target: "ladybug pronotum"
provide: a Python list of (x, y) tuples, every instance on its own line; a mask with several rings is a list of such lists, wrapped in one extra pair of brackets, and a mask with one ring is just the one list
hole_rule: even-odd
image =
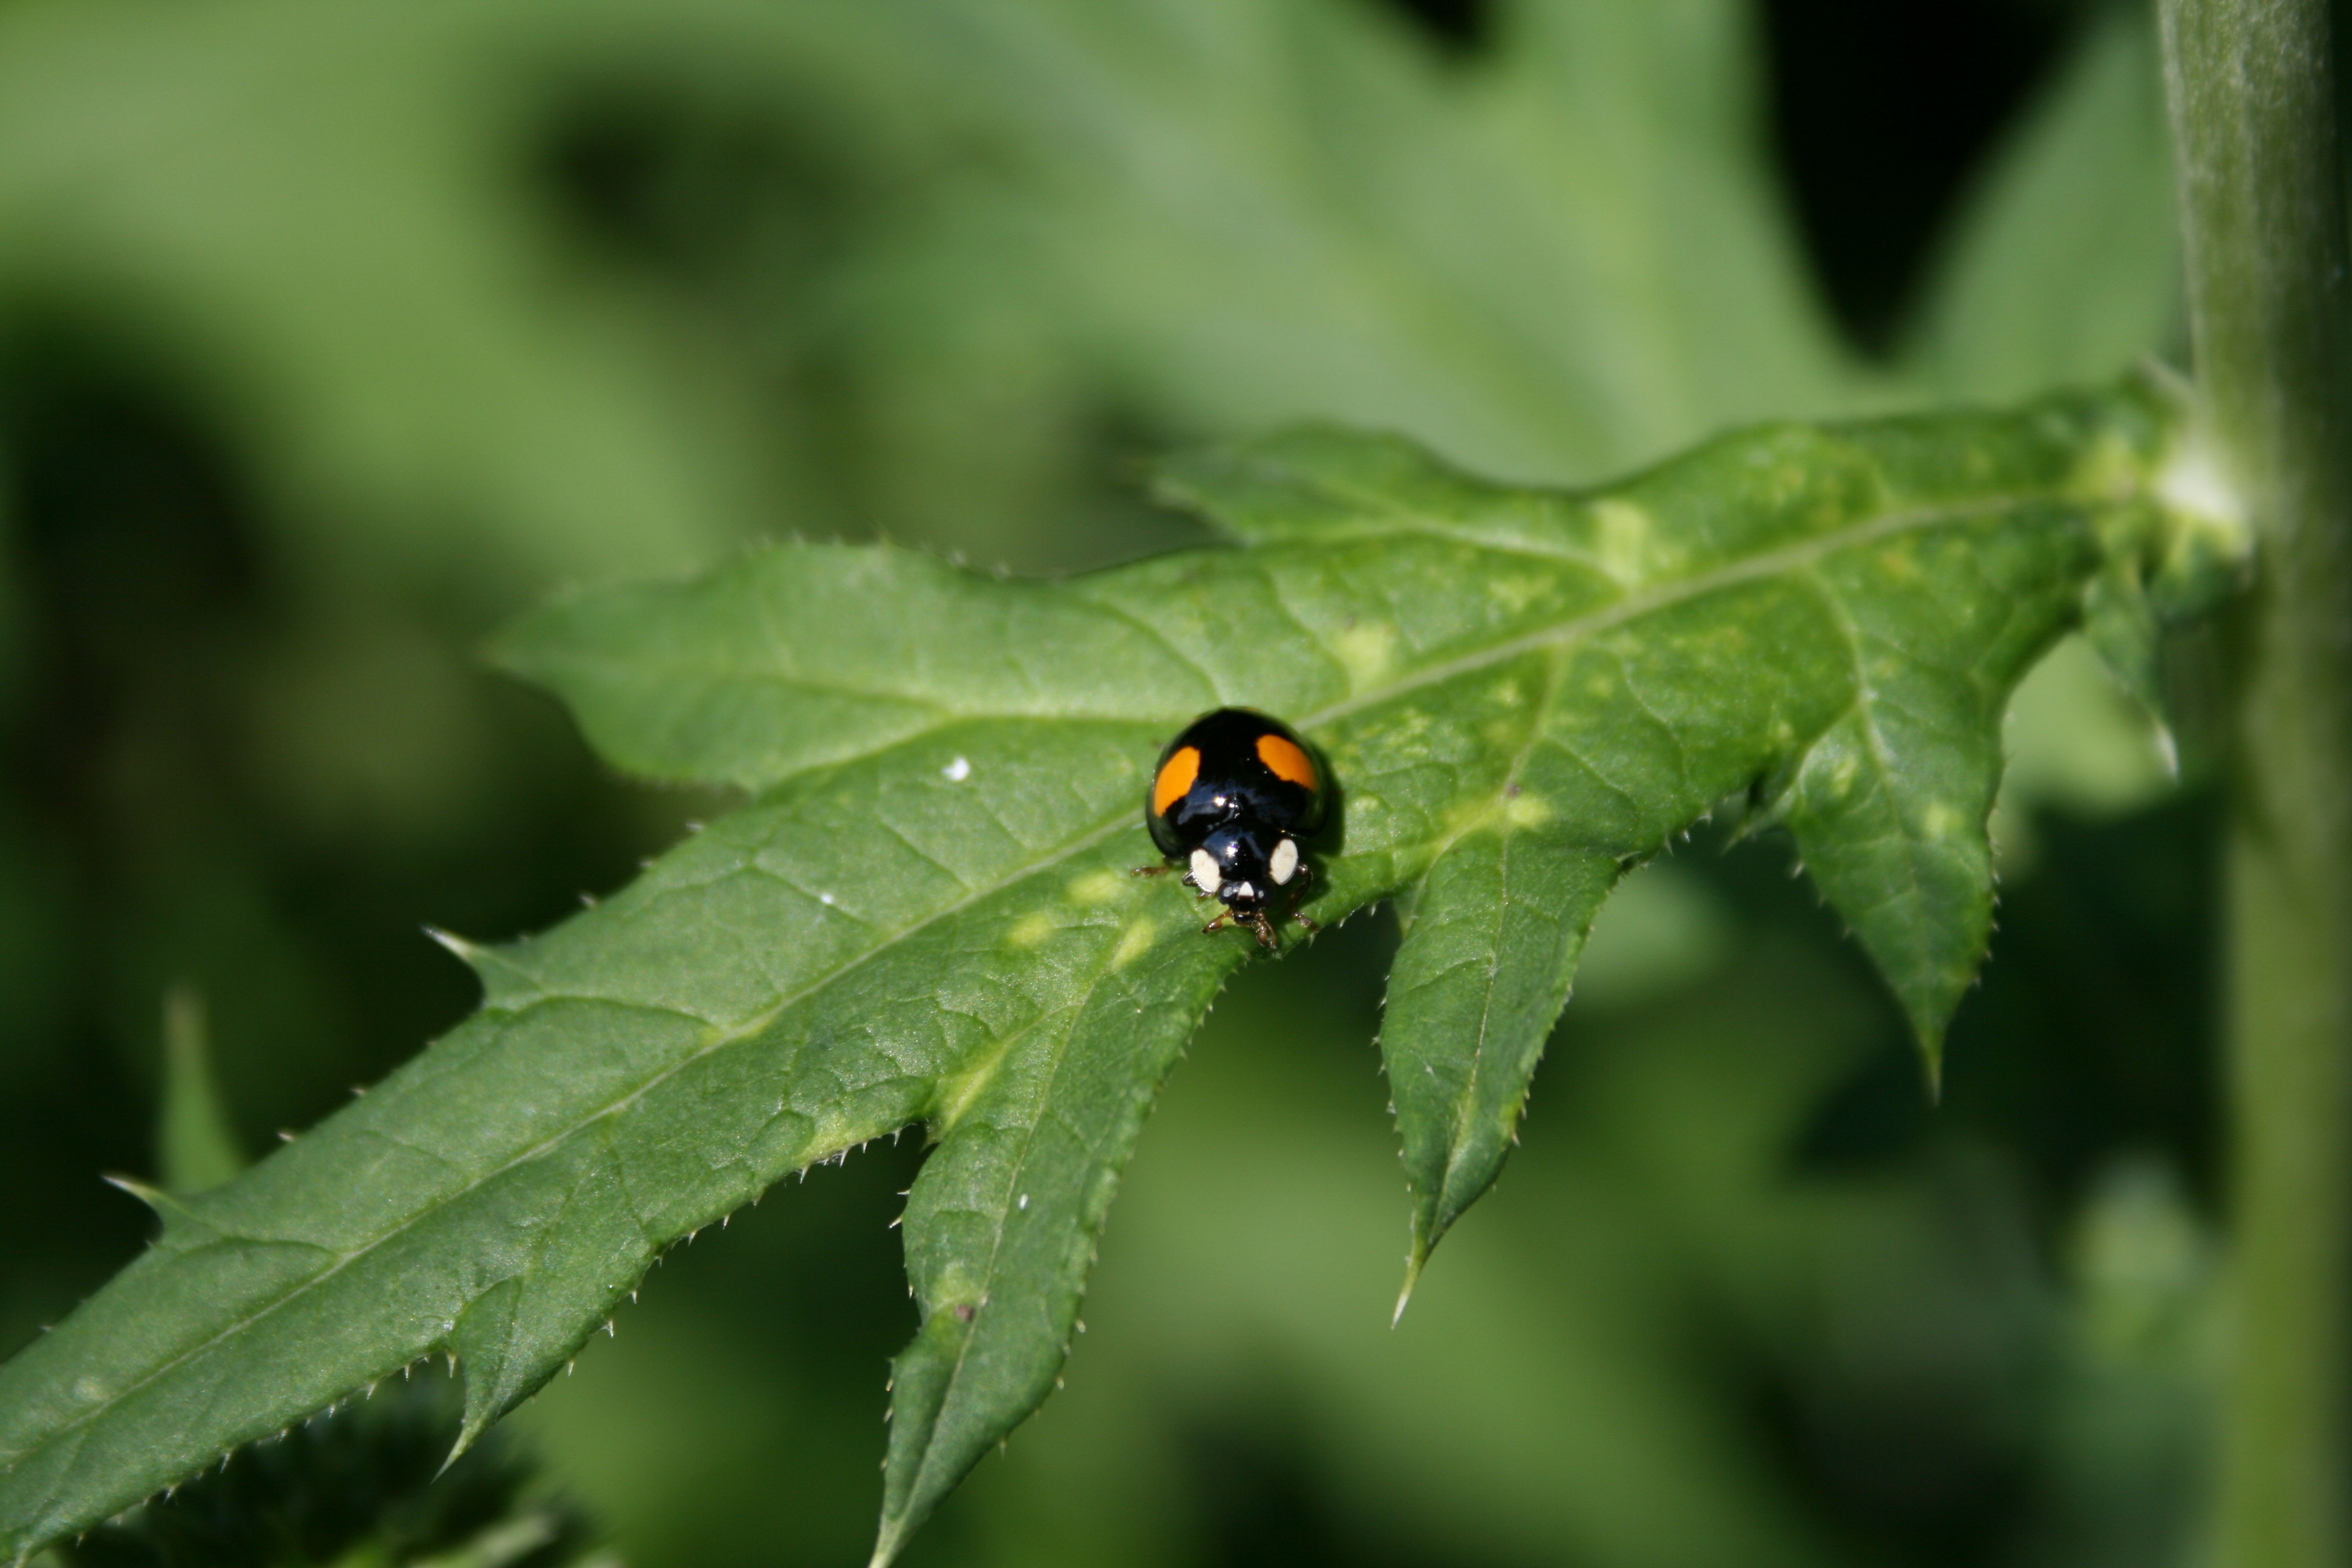
[[(1204, 898), (1216, 897), (1226, 908), (1202, 930), (1213, 932), (1230, 921), (1250, 928), (1265, 948), (1276, 945), (1266, 908), (1278, 894), (1288, 892), (1291, 916), (1312, 931), (1316, 924), (1294, 907), (1313, 876), (1300, 847), (1324, 822), (1327, 795), (1320, 769), (1307, 745), (1287, 726), (1260, 712), (1229, 707), (1199, 717), (1169, 744), (1154, 770), (1147, 801), (1147, 824), (1154, 843), (1171, 861), (1182, 863), (1185, 880)], [(1158, 874), (1172, 867), (1139, 868), (1139, 875)]]

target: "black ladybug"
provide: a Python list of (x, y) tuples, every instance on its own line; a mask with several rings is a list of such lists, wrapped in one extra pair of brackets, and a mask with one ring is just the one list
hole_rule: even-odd
[[(1275, 896), (1287, 889), (1292, 905), (1313, 879), (1300, 845), (1320, 828), (1325, 818), (1326, 793), (1320, 770), (1307, 745), (1287, 726), (1260, 712), (1229, 707), (1197, 718), (1167, 747), (1154, 771), (1147, 802), (1147, 823), (1154, 843), (1172, 861), (1184, 861), (1185, 879), (1204, 897), (1216, 896), (1227, 908), (1203, 931), (1215, 931), (1230, 920), (1249, 927), (1265, 948), (1276, 945), (1266, 908)], [(1288, 912), (1311, 931), (1316, 924), (1293, 908)], [(1171, 867), (1139, 868), (1139, 875), (1159, 874)]]

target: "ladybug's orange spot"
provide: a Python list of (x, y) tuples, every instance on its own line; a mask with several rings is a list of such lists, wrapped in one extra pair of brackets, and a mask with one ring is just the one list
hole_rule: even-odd
[(1319, 789), (1317, 773), (1311, 760), (1300, 747), (1282, 736), (1269, 731), (1259, 736), (1255, 744), (1259, 760), (1278, 778), (1311, 791)]
[(1152, 811), (1155, 816), (1163, 816), (1189, 792), (1198, 776), (1201, 763), (1201, 754), (1197, 747), (1186, 746), (1172, 753), (1163, 764), (1154, 782), (1152, 795)]

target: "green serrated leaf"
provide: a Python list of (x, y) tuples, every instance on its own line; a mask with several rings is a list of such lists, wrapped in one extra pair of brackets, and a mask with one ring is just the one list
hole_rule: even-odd
[(1158, 744), (1202, 707), (1243, 703), (1290, 717), (1324, 749), (1339, 794), (1311, 910), (1324, 921), (1395, 897), (1409, 917), (1383, 1034), (1414, 1198), (1415, 1260), (1494, 1175), (1591, 914), (1615, 877), (1732, 795), (1783, 824), (1932, 1047), (1981, 952), (1990, 902), (1986, 833), (2005, 696), (2116, 555), (2178, 557), (2147, 488), (2170, 443), (2172, 403), (2141, 385), (2017, 412), (1742, 433), (1623, 484), (1584, 495), (1502, 489), (1448, 475), (1396, 443), (1320, 434), (1188, 466), (1181, 488), (1249, 543), (1182, 552), (1058, 584), (1000, 582), (895, 549), (775, 549), (694, 583), (575, 596), (516, 628), (502, 657), (557, 686), (607, 755), (644, 773), (742, 785), (751, 802), (674, 850), (624, 892), (539, 938), (467, 955), (486, 988), (482, 1011), (352, 1105), (226, 1185), (187, 1200), (149, 1254), (0, 1373), (0, 1542), (22, 1554), (427, 1353), (452, 1354), (465, 1376), (468, 1438), (562, 1368), (661, 1252), (797, 1169), (919, 1123), (937, 1141), (905, 1216), (921, 1331), (898, 1363), (879, 1559), (1051, 1388), (1110, 1194), (1162, 1075), (1249, 942), (1204, 939), (1186, 889), (1127, 873), (1153, 859), (1138, 802)]
[[(1595, 500), (1478, 485), (1400, 440), (1310, 429), (1171, 464), (1160, 489), (1244, 541), (1308, 542), (1444, 534), (1521, 552), (1584, 509), (1580, 547), (1620, 580), (1676, 579), (1706, 563), (1753, 573), (1756, 598), (1744, 625), (1675, 628), (1678, 605), (1652, 606), (1643, 639), (1601, 635), (1532, 661), (1487, 734), (1507, 751), (1508, 769), (1399, 901), (1406, 935), (1391, 973), (1382, 1042), (1414, 1205), (1402, 1308), (1432, 1246), (1500, 1172), (1535, 1066), (1594, 917), (1618, 875), (1739, 785), (1759, 736), (1696, 704), (1711, 699), (1745, 710), (1748, 723), (1808, 736), (1755, 780), (1759, 823), (1787, 826), (1815, 880), (1880, 965), (1913, 1022), (1935, 1079), (1944, 1024), (1971, 980), (1990, 931), (1991, 868), (1985, 823), (1999, 779), (1998, 725), (2011, 689), (2055, 630), (2086, 612), (2095, 637), (2157, 622), (2140, 574), (2160, 557), (2197, 556), (2187, 581), (2228, 581), (2239, 535), (2197, 511), (2153, 512), (2117, 468), (2116, 435), (1950, 418), (1927, 426), (1876, 426), (1870, 443), (1795, 428), (1735, 438)], [(1754, 534), (1660, 563), (1660, 547), (1706, 539), (1726, 498), (1732, 514), (1784, 532), (1798, 554), (1776, 555)], [(1848, 516), (1841, 549), (1812, 554), (1806, 509)], [(1821, 692), (1840, 693), (1840, 711), (1816, 726), (1790, 717)], [(2178, 393), (2159, 376), (2147, 383), (2151, 418), (2177, 406)], [(2079, 535), (2061, 520), (2088, 503), (2097, 519)], [(1565, 833), (1551, 820), (1562, 801), (1580, 831)], [(1695, 737), (1730, 743), (1721, 757), (1694, 750)], [(2004, 495), (1991, 475), (2037, 478)]]

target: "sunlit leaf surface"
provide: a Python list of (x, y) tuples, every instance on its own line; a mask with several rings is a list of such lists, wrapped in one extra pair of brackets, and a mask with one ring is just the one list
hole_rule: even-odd
[(787, 1173), (914, 1126), (936, 1142), (907, 1206), (908, 1260), (924, 1326), (897, 1363), (882, 1556), (1053, 1386), (1105, 1210), (1161, 1078), (1249, 942), (1199, 934), (1200, 909), (1176, 881), (1128, 875), (1152, 857), (1138, 802), (1159, 742), (1202, 708), (1244, 703), (1289, 717), (1326, 752), (1340, 793), (1310, 910), (1325, 922), (1391, 897), (1407, 916), (1382, 1037), (1413, 1197), (1412, 1268), (1500, 1166), (1533, 1064), (1599, 904), (1618, 876), (1726, 802), (1790, 832), (1812, 877), (1878, 963), (1931, 1053), (1982, 952), (1991, 907), (1987, 837), (2005, 698), (2033, 658), (2083, 615), (2086, 586), (2181, 558), (2180, 528), (2149, 496), (2170, 438), (2168, 404), (2138, 385), (1996, 416), (1757, 429), (1591, 494), (1502, 489), (1460, 478), (1398, 441), (1311, 432), (1192, 461), (1169, 484), (1236, 540), (1060, 583), (1004, 582), (891, 548), (781, 547), (697, 581), (575, 595), (518, 626), (502, 657), (564, 694), (600, 748), (636, 773), (741, 785), (750, 803), (675, 849), (619, 896), (535, 940), (467, 952), (486, 989), (480, 1013), (347, 1109), (223, 1188), (160, 1204), (165, 1230), (151, 1254), (0, 1373), (0, 1524), (15, 1551), (82, 1526), (428, 1353), (456, 1357), (471, 1436), (558, 1372), (667, 1246), (725, 1216)]

